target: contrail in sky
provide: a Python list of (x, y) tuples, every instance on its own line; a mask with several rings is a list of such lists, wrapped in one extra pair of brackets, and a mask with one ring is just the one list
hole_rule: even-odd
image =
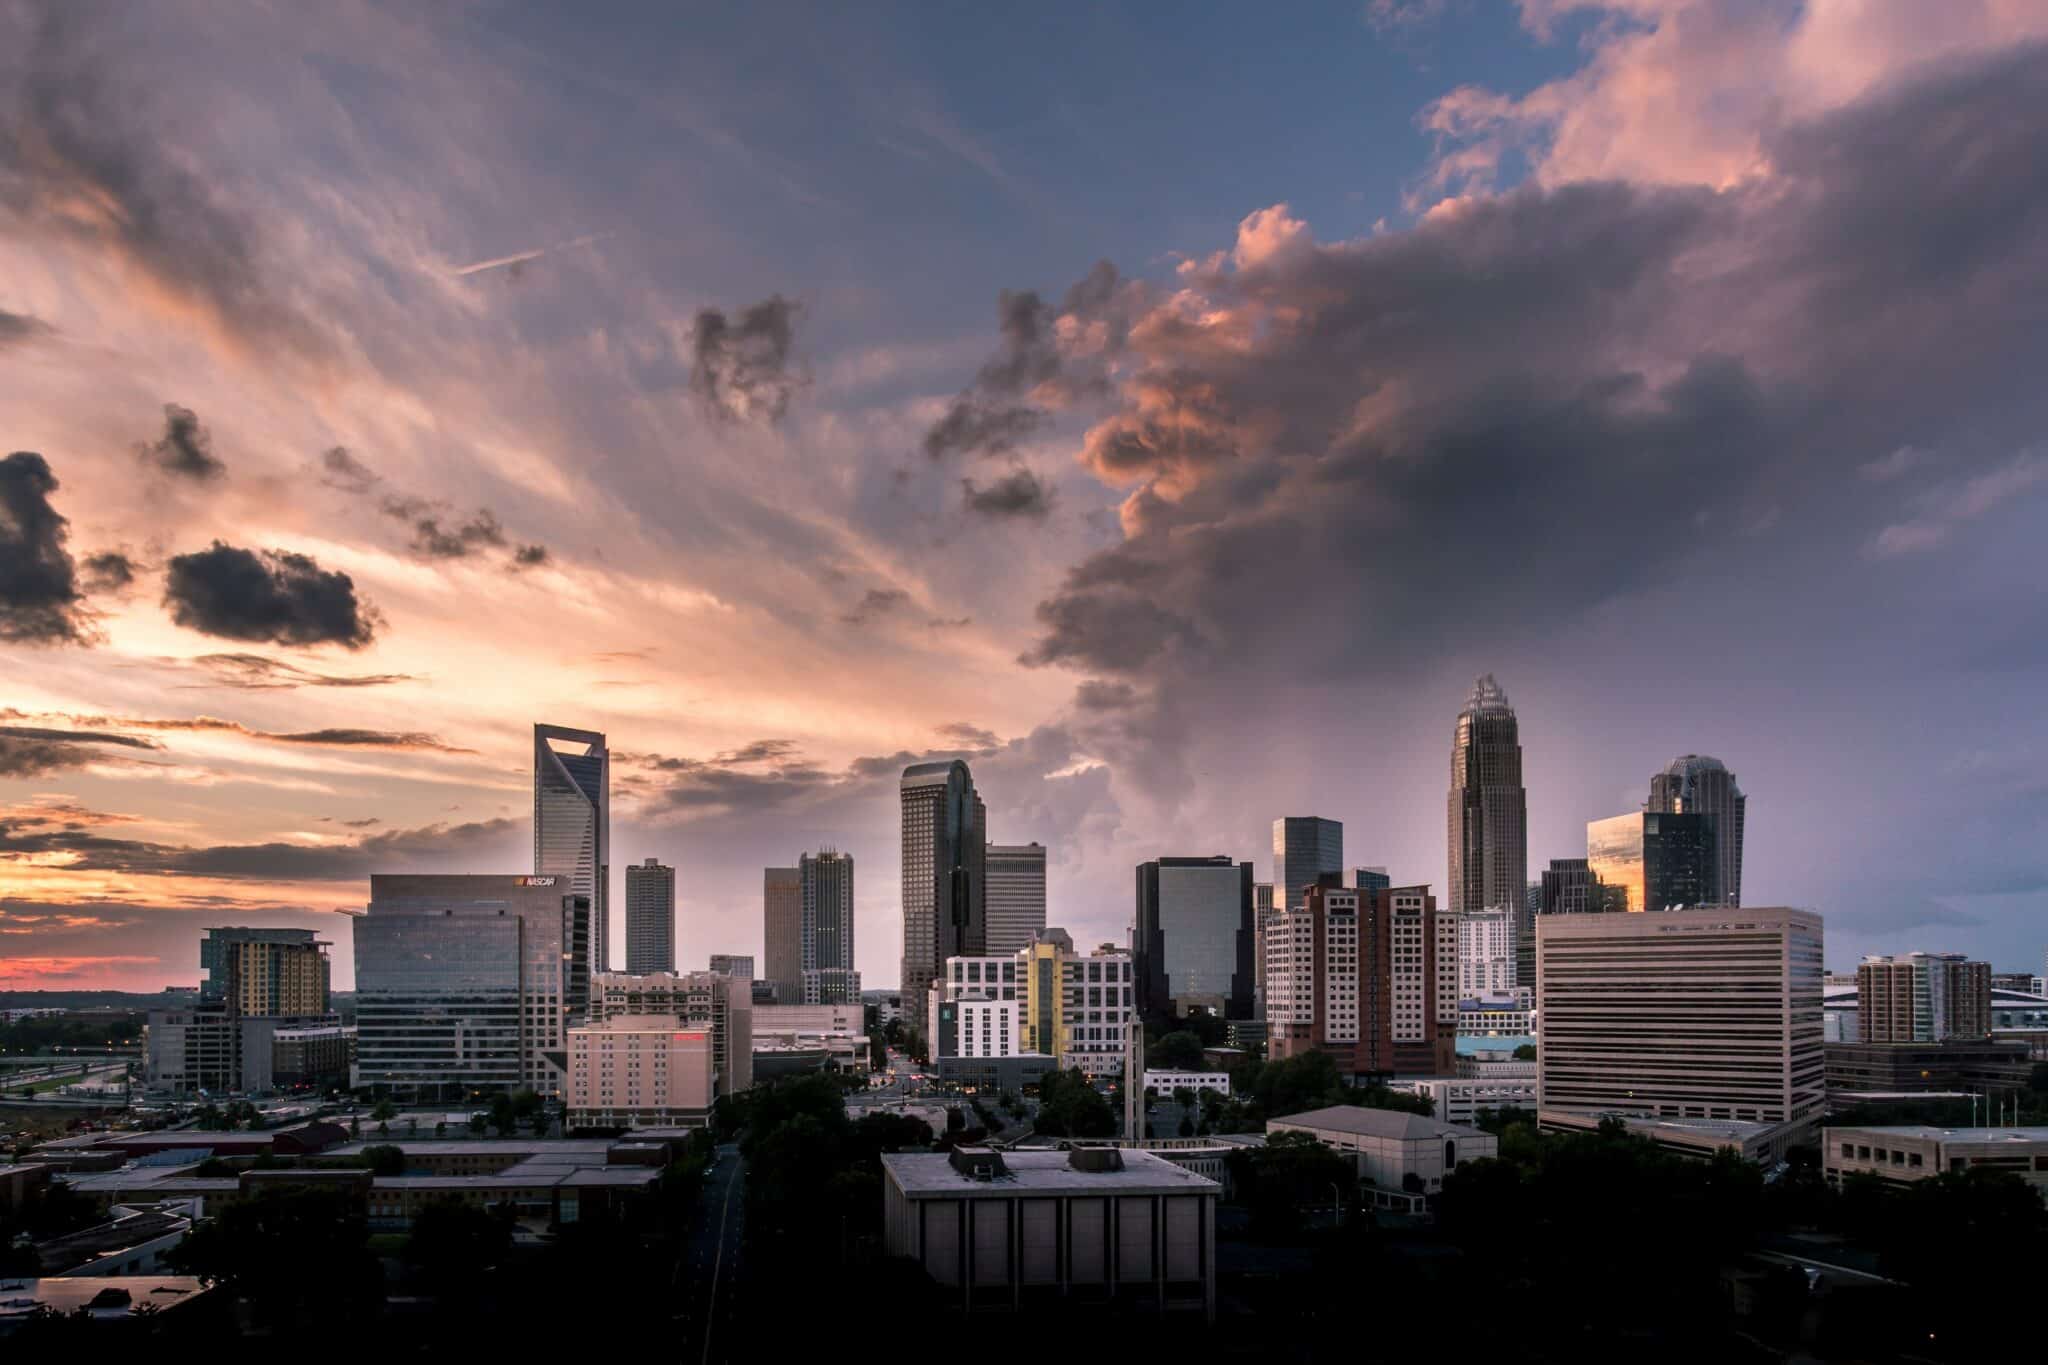
[(461, 277), (497, 268), (519, 265), (553, 252), (592, 244), (613, 235), (607, 232), (590, 234), (550, 246), (532, 249), (455, 268), (451, 272), (454, 276)]

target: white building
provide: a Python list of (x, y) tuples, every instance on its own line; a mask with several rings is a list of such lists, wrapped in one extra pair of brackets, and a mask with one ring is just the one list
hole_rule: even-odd
[(1484, 1131), (1405, 1113), (1352, 1106), (1335, 1106), (1272, 1120), (1266, 1124), (1268, 1140), (1282, 1132), (1303, 1132), (1332, 1149), (1354, 1156), (1359, 1179), (1384, 1190), (1404, 1190), (1419, 1182), (1422, 1193), (1440, 1190), (1444, 1176), (1462, 1162), (1498, 1156), (1498, 1139)]
[(671, 1015), (625, 1015), (569, 1029), (569, 1084), (566, 1127), (649, 1127), (702, 1126), (713, 1102), (712, 1034), (707, 1026), (684, 1027)]
[(1214, 1091), (1228, 1098), (1231, 1092), (1229, 1076), (1222, 1072), (1160, 1070), (1148, 1069), (1144, 1073), (1143, 1085), (1163, 1097), (1170, 1097), (1175, 1090), (1184, 1088), (1198, 1092)]
[(1516, 918), (1506, 907), (1468, 911), (1457, 917), (1458, 951), (1458, 992), (1461, 1000), (1488, 994), (1510, 992), (1516, 987), (1515, 946)]
[(1434, 1118), (1445, 1123), (1469, 1125), (1475, 1122), (1481, 1110), (1515, 1108), (1535, 1113), (1537, 1102), (1535, 1063), (1529, 1062), (1527, 1075), (1520, 1077), (1445, 1077), (1390, 1081), (1387, 1086), (1393, 1090), (1428, 1098), (1435, 1105)]

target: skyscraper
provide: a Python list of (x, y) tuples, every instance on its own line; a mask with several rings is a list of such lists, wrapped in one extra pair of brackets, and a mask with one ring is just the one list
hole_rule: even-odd
[(828, 848), (815, 855), (801, 854), (798, 867), (800, 887), (800, 1004), (840, 1003), (859, 999), (859, 982), (855, 967), (854, 861), (852, 856)]
[(1602, 887), (1603, 904), (1632, 912), (1716, 906), (1722, 904), (1715, 836), (1716, 818), (1710, 814), (1671, 814), (1640, 812), (1588, 823), (1587, 829), (1588, 867)]
[(626, 971), (637, 974), (674, 971), (675, 869), (649, 857), (641, 864), (626, 868)]
[(1149, 1014), (1185, 1014), (1198, 1007), (1230, 1019), (1249, 1016), (1254, 998), (1254, 868), (1251, 862), (1235, 862), (1225, 854), (1206, 857), (1166, 857), (1136, 867), (1136, 979), (1138, 1008)]
[(803, 883), (800, 869), (795, 867), (764, 868), (764, 941), (763, 974), (779, 1004), (802, 1004), (803, 945)]
[(536, 723), (534, 730), (534, 831), (536, 875), (567, 877), (570, 892), (589, 898), (590, 907), (589, 972), (609, 969), (609, 758), (604, 734)]
[(1506, 695), (1491, 673), (1479, 678), (1456, 722), (1447, 808), (1448, 909), (1452, 914), (1497, 907), (1523, 912), (1527, 877), (1527, 817), (1517, 719)]
[(324, 1016), (330, 1009), (329, 945), (310, 930), (227, 927), (207, 929), (199, 947), (202, 971), (200, 997), (203, 1002), (220, 1002), (230, 1017), (287, 1017)]
[(1038, 932), (1046, 927), (1046, 849), (1036, 842), (1024, 845), (989, 845), (987, 849), (987, 917), (986, 954), (994, 956), (1009, 956), (1029, 946)]
[(1735, 777), (1718, 758), (1689, 754), (1673, 760), (1663, 771), (1653, 776), (1646, 811), (1676, 814), (1706, 814), (1713, 817), (1720, 904), (1740, 906), (1746, 798), (1737, 785)]
[(1291, 908), (1301, 904), (1307, 889), (1325, 874), (1340, 874), (1343, 869), (1343, 828), (1341, 822), (1317, 817), (1283, 817), (1272, 822), (1273, 850), (1272, 878), (1276, 906)]
[(900, 779), (901, 825), (901, 900), (904, 923), (901, 990), (905, 1015), (920, 1029), (925, 1028), (928, 989), (949, 956), (982, 955), (986, 939), (986, 812), (964, 760), (910, 765)]
[(1458, 917), (1439, 913), (1428, 887), (1365, 889), (1337, 887), (1333, 881), (1311, 886), (1301, 906), (1276, 910), (1267, 929), (1269, 1057), (1281, 1061), (1313, 1050), (1329, 1053), (1346, 1076), (1375, 1078), (1395, 1075), (1448, 1076), (1453, 1065), (1458, 1006)]

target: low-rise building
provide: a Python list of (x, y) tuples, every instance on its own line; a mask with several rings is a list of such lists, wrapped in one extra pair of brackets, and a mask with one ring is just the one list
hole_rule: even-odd
[(1849, 1094), (1868, 1092), (1902, 1092), (1973, 1091), (2026, 1089), (2033, 1066), (2026, 1043), (1991, 1039), (1954, 1037), (1928, 1042), (1857, 1042), (1829, 1043), (1824, 1046), (1826, 1087), (1830, 1104), (1839, 1108)]
[(1232, 1091), (1227, 1073), (1216, 1071), (1188, 1071), (1147, 1069), (1144, 1073), (1143, 1085), (1160, 1096), (1170, 1096), (1175, 1090), (1184, 1088), (1198, 1092), (1209, 1091), (1228, 1097)]
[(957, 1294), (962, 1307), (1005, 1306), (1015, 1309), (1040, 1300), (1138, 1299), (1158, 1309), (1187, 1308), (1215, 1316), (1215, 1213), (1221, 1185), (1145, 1151), (1096, 1147), (1060, 1152), (966, 1148), (940, 1154), (884, 1154), (885, 1250), (917, 1262), (934, 1281)]
[(1763, 1165), (1773, 1165), (1782, 1160), (1791, 1147), (1810, 1137), (1810, 1126), (1794, 1122), (1770, 1123), (1738, 1120), (1660, 1119), (1628, 1114), (1592, 1114), (1581, 1111), (1545, 1109), (1539, 1111), (1539, 1125), (1544, 1131), (1595, 1132), (1603, 1122), (1620, 1122), (1628, 1132), (1676, 1155), (1708, 1159), (1726, 1151)]
[(1435, 1107), (1433, 1117), (1442, 1122), (1470, 1125), (1482, 1111), (1512, 1108), (1535, 1111), (1537, 1098), (1534, 1064), (1530, 1063), (1527, 1077), (1489, 1078), (1440, 1077), (1389, 1081), (1389, 1089), (1429, 1099)]
[(569, 1074), (566, 1125), (573, 1128), (702, 1126), (707, 1120), (713, 1100), (712, 1036), (708, 1026), (683, 1026), (671, 1015), (623, 1015), (569, 1029)]
[(1824, 1177), (1833, 1185), (1852, 1175), (1867, 1174), (1894, 1183), (1909, 1183), (1945, 1173), (1982, 1169), (2005, 1171), (2020, 1177), (2048, 1198), (2048, 1126), (1943, 1128), (1927, 1125), (1824, 1127), (1822, 1152)]
[(1401, 1112), (1346, 1105), (1325, 1108), (1269, 1121), (1265, 1127), (1268, 1140), (1283, 1132), (1305, 1133), (1326, 1146), (1354, 1157), (1359, 1180), (1382, 1188), (1417, 1193), (1439, 1191), (1444, 1177), (1460, 1163), (1498, 1155), (1498, 1139), (1480, 1130)]
[(197, 1343), (201, 1338), (218, 1343), (218, 1334), (235, 1335), (229, 1295), (219, 1286), (191, 1276), (147, 1275), (73, 1276), (8, 1280), (0, 1297), (0, 1340), (40, 1315), (55, 1314), (69, 1323), (120, 1323), (148, 1314), (154, 1333), (174, 1332)]

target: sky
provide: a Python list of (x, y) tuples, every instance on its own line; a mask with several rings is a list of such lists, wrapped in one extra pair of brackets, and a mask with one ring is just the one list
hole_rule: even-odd
[(1531, 867), (1584, 853), (1584, 823), (1636, 808), (1672, 756), (1716, 754), (1749, 794), (1744, 899), (1820, 909), (1836, 970), (1873, 951), (1954, 950), (2040, 971), (2048, 935), (2048, 163), (2048, 8), (2033, 0), (1369, 0), (1294, 7), (63, 3), (0, 2), (0, 989), (155, 988), (196, 983), (200, 930), (225, 923), (314, 927), (331, 937), (340, 987), (371, 871), (530, 872), (532, 724), (604, 730), (613, 752), (613, 904), (632, 861), (676, 865), (680, 962), (761, 949), (761, 869), (829, 844), (856, 857), (857, 959), (870, 987), (895, 984), (901, 947), (896, 778), (908, 761), (965, 756), (1001, 841), (1048, 846), (1050, 918), (1084, 942), (1124, 941), (1138, 861), (1220, 852), (1268, 865), (1275, 816), (1341, 819), (1349, 861), (1441, 887), (1452, 724), (1477, 674), (1497, 675), (1522, 723)]

